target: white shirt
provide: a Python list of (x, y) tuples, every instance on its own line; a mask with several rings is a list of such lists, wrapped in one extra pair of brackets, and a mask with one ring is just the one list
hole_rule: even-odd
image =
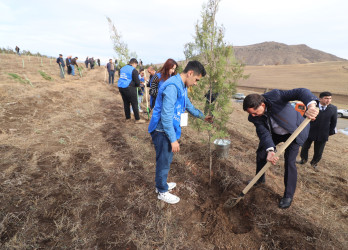
[[(285, 129), (281, 127), (276, 123), (272, 117), (270, 117), (271, 124), (273, 132), (276, 134), (282, 135), (289, 134), (289, 132)], [(273, 150), (275, 149), (272, 147), (269, 148), (267, 148), (266, 151)], [(312, 101), (308, 103), (307, 106), (313, 103), (316, 103), (316, 101)], [(321, 104), (319, 102), (319, 107), (321, 110)], [(323, 106), (322, 107), (324, 107), (324, 111), (326, 107), (327, 106)]]

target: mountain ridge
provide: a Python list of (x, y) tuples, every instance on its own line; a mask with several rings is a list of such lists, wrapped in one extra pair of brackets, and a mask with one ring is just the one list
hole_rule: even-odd
[(246, 65), (276, 65), (297, 64), (316, 63), (320, 62), (333, 61), (347, 61), (347, 60), (325, 52), (315, 49), (311, 48), (305, 44), (289, 45), (272, 41), (270, 42), (263, 42), (261, 43), (243, 46), (233, 46), (236, 58), (239, 61)]

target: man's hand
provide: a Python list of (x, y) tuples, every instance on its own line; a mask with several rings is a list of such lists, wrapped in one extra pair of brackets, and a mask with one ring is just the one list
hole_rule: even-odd
[(271, 162), (274, 166), (275, 165), (279, 159), (279, 157), (275, 157), (275, 152), (271, 151), (269, 151), (267, 157), (267, 161)]
[(176, 142), (171, 143), (172, 148), (172, 152), (175, 153), (180, 151), (180, 146), (178, 142), (179, 141), (174, 141)]
[(213, 118), (215, 117), (211, 116), (209, 116), (209, 115), (205, 117), (204, 121), (212, 124), (213, 122)]
[(313, 121), (314, 121), (319, 113), (319, 111), (317, 107), (316, 108), (316, 104), (312, 103), (313, 104), (308, 105), (307, 110), (305, 113), (306, 117), (307, 117)]

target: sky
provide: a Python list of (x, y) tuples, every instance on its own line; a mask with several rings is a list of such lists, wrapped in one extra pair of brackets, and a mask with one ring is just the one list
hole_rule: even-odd
[[(106, 16), (110, 17), (130, 51), (134, 51), (144, 64), (161, 63), (170, 58), (177, 60), (184, 60), (183, 52), (185, 44), (193, 41), (194, 29), (195, 25), (201, 18), (202, 5), (208, 0), (177, 0), (173, 1), (161, 0), (101, 0), (97, 1), (85, 0), (0, 0), (0, 47), (18, 48), (55, 57), (59, 54), (77, 56), (83, 61), (87, 56), (101, 59), (103, 64), (107, 62), (109, 58), (117, 58), (113, 48)], [(242, 46), (271, 41), (292, 45), (305, 44), (312, 48), (326, 52), (342, 58), (348, 59), (348, 0), (294, 0), (290, 1), (268, 0), (221, 0), (217, 17), (217, 24), (225, 26), (225, 41), (234, 46)]]

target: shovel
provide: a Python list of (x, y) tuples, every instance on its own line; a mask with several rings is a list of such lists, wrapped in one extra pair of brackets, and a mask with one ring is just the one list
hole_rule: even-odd
[[(267, 163), (256, 175), (250, 182), (243, 190), (237, 198), (231, 198), (226, 201), (224, 205), (225, 208), (232, 208), (238, 204), (239, 202), (244, 196), (259, 179), (270, 167), (272, 164), (271, 162), (267, 162)], [(312, 120), (308, 118), (307, 117), (293, 133), (284, 143), (277, 151), (274, 156), (278, 158), (293, 141), (302, 131), (309, 123)]]
[(145, 83), (144, 81), (145, 89), (145, 95), (146, 103), (148, 118), (149, 121), (150, 119), (150, 111), (148, 101), (148, 92), (146, 78), (146, 70), (144, 70), (145, 78)]

